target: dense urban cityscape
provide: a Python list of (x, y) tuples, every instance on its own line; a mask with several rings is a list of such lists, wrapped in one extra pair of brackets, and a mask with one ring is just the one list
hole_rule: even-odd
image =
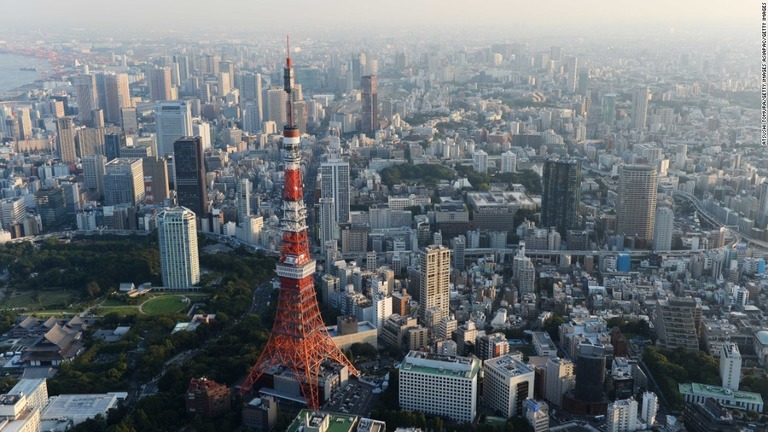
[(754, 4), (751, 37), (699, 33), (664, 25), (641, 36), (555, 37), (544, 32), (429, 32), (419, 29), (348, 34), (312, 33), (287, 24), (279, 33), (150, 31), (125, 34), (53, 27), (0, 34), (0, 431), (456, 431), (768, 431), (764, 401), (768, 396), (768, 157), (764, 148), (765, 44), (760, 69), (760, 7)]

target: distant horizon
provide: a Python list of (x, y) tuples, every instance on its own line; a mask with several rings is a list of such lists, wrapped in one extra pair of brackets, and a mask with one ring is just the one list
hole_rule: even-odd
[(306, 0), (294, 0), (290, 2), (229, 0), (216, 4), (200, 0), (137, 0), (130, 3), (105, 5), (94, 0), (69, 0), (62, 9), (62, 3), (52, 0), (30, 0), (5, 7), (0, 17), (0, 24), (6, 31), (0, 31), (0, 39), (13, 37), (8, 31), (28, 34), (38, 32), (120, 37), (124, 35), (176, 33), (188, 36), (221, 33), (247, 35), (277, 32), (316, 35), (326, 34), (339, 36), (374, 35), (381, 32), (460, 33), (464, 30), (475, 30), (469, 37), (484, 35), (507, 35), (511, 37), (547, 37), (568, 36), (589, 38), (594, 35), (614, 35), (618, 37), (630, 37), (634, 34), (682, 36), (690, 33), (706, 38), (728, 35), (760, 37), (760, 2), (743, 2), (737, 6), (723, 0), (700, 2), (690, 0), (674, 1), (650, 0), (642, 2), (587, 0), (575, 3), (546, 0), (537, 4), (519, 1), (489, 0), (478, 2), (459, 0), (392, 0), (383, 4), (338, 0), (329, 3)]

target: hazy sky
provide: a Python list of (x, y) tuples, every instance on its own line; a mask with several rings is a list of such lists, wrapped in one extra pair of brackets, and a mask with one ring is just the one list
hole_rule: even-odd
[(753, 28), (758, 38), (760, 29), (760, 2), (753, 0), (571, 0), (318, 0), (0, 0), (0, 38), (6, 35), (4, 29), (26, 27), (43, 30), (50, 25), (60, 29), (84, 27), (95, 28), (111, 27), (114, 31), (147, 28), (189, 29), (199, 27), (299, 33), (319, 29), (343, 32), (352, 29), (384, 30), (395, 27), (450, 29), (469, 26), (486, 26), (489, 31), (499, 31), (534, 28), (543, 34), (583, 31), (586, 35), (597, 29), (623, 29), (638, 28), (650, 30), (659, 25), (659, 31), (669, 31), (670, 27), (685, 29), (693, 25), (716, 30), (738, 28), (743, 30)]

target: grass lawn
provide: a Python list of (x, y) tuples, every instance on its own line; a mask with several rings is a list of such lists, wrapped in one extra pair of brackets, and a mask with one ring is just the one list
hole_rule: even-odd
[(176, 313), (187, 307), (188, 303), (184, 302), (182, 297), (175, 295), (168, 295), (154, 298), (149, 300), (142, 305), (142, 309), (144, 313), (152, 315), (159, 314), (171, 314)]
[(47, 310), (43, 311), (35, 311), (33, 316), (44, 317), (70, 317), (80, 312), (81, 311), (75, 310)]
[(103, 307), (113, 307), (126, 306), (126, 303), (117, 299), (112, 298), (108, 298), (102, 302), (101, 305)]
[(113, 313), (117, 313), (121, 315), (136, 315), (140, 313), (139, 306), (129, 306), (125, 305), (123, 306), (101, 307), (102, 313), (104, 314)]
[(71, 298), (77, 296), (77, 293), (64, 290), (60, 290), (48, 291), (42, 290), (37, 292), (37, 297), (35, 291), (17, 291), (4, 299), (1, 305), (6, 308), (14, 308), (25, 307), (32, 311), (53, 305), (68, 304)]

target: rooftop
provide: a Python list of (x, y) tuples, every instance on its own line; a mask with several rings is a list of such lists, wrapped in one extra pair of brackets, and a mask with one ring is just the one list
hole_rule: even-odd
[(416, 372), (420, 373), (472, 379), (477, 376), (482, 362), (475, 358), (428, 353), (417, 351), (411, 351), (404, 359), (401, 364), (400, 369), (402, 371)]
[(513, 377), (534, 372), (532, 368), (524, 363), (517, 360), (508, 354), (503, 356), (487, 360), (484, 362), (484, 366), (498, 370), (507, 375), (507, 377)]
[(760, 330), (755, 333), (755, 336), (762, 345), (768, 345), (768, 330)]
[(60, 395), (51, 397), (48, 404), (44, 409), (41, 415), (41, 419), (45, 420), (49, 419), (66, 418), (72, 419), (75, 424), (79, 423), (100, 414), (106, 414), (107, 411), (117, 405), (119, 399), (127, 397), (127, 394), (115, 393), (109, 393), (105, 394), (82, 394)]
[(330, 415), (330, 423), (327, 432), (352, 432), (355, 428), (358, 419), (357, 416), (347, 414), (324, 412), (314, 412), (307, 409), (302, 409), (292, 424), (288, 427), (287, 432), (298, 432), (308, 414), (310, 417), (310, 425), (317, 427), (320, 423), (324, 415)]
[(738, 402), (763, 404), (763, 400), (760, 394), (756, 393), (741, 391), (734, 391), (730, 389), (718, 386), (695, 383), (687, 383), (685, 384), (679, 384), (679, 390), (681, 394), (691, 394), (715, 398), (715, 399), (722, 398), (731, 399)]

